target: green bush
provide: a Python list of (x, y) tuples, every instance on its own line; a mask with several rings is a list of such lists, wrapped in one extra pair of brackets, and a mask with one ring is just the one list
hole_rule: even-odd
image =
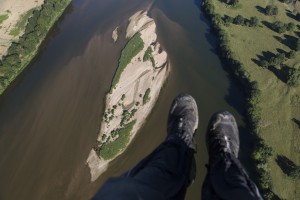
[(287, 58), (291, 59), (295, 58), (295, 56), (296, 52), (293, 50), (292, 49), (289, 53), (288, 51)]
[(224, 20), (224, 24), (227, 26), (232, 23), (233, 23), (233, 20), (234, 18), (230, 16), (226, 16)]
[(287, 24), (287, 31), (294, 31), (294, 30), (296, 26), (294, 23), (291, 22)]
[(125, 149), (129, 142), (131, 132), (136, 122), (136, 120), (133, 121), (127, 124), (122, 128), (118, 129), (115, 134), (118, 134), (119, 136), (117, 139), (112, 142), (108, 142), (104, 144), (99, 148), (96, 151), (98, 155), (99, 156), (105, 160), (108, 160), (113, 158), (120, 152), (124, 149)]
[(264, 142), (261, 138), (257, 138), (256, 144), (252, 153), (252, 157), (256, 164), (256, 171), (259, 177), (259, 187), (265, 191), (267, 191), (271, 189), (271, 182), (270, 173), (270, 169), (268, 165), (268, 159), (272, 156), (273, 152), (272, 148), (264, 143)]
[(150, 100), (150, 96), (148, 95), (150, 95), (150, 91), (151, 91), (149, 87), (145, 92), (144, 96), (143, 97), (143, 105), (144, 105)]
[(233, 22), (238, 25), (243, 25), (245, 21), (244, 17), (240, 15), (237, 15), (234, 19), (234, 21)]
[(0, 24), (2, 24), (7, 18), (8, 20), (8, 14), (3, 14), (5, 15), (0, 15)]
[(152, 53), (153, 51), (151, 47), (149, 46), (146, 51), (143, 57), (143, 60), (144, 62), (148, 60), (152, 57)]
[(206, 14), (210, 15), (214, 14), (215, 8), (211, 0), (203, 0), (202, 3), (202, 7)]
[(239, 2), (239, 0), (232, 0), (231, 2), (232, 6), (237, 7), (237, 6)]
[(299, 85), (300, 75), (300, 71), (299, 69), (289, 68), (288, 67), (287, 80), (287, 85), (291, 87), (297, 87)]
[(151, 47), (149, 46), (146, 51), (143, 57), (143, 61), (146, 62), (144, 61), (150, 60), (152, 64), (152, 67), (155, 68), (155, 61), (152, 55), (153, 51)]
[(124, 94), (122, 94), (121, 98), (122, 102), (125, 98), (127, 96)]
[(275, 21), (272, 25), (272, 27), (275, 31), (279, 33), (283, 33), (287, 31), (287, 29), (288, 25), (280, 21)]
[(255, 16), (250, 18), (249, 26), (252, 27), (258, 27), (260, 22), (259, 23), (259, 19)]
[(265, 14), (268, 15), (272, 16), (273, 15), (277, 15), (278, 13), (278, 7), (277, 6), (269, 5), (267, 6), (266, 6), (265, 10)]

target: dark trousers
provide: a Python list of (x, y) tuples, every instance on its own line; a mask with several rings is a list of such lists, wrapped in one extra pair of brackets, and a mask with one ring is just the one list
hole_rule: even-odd
[[(169, 138), (148, 156), (135, 166), (135, 167), (119, 177), (109, 179), (99, 191), (93, 199), (151, 199), (155, 200), (160, 199), (184, 199), (186, 189), (195, 177), (195, 173), (194, 150), (188, 148), (179, 138)], [(224, 153), (212, 162), (214, 163), (209, 163), (208, 172), (202, 187), (202, 200), (225, 199), (231, 200), (240, 199), (246, 200), (251, 199), (262, 199), (256, 186), (249, 178), (238, 159), (230, 154)]]

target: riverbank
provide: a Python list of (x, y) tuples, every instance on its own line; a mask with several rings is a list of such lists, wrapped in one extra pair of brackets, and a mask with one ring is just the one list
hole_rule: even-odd
[(32, 11), (36, 9), (38, 10), (43, 3), (43, 0), (25, 0), (27, 1), (19, 0), (0, 0), (0, 15), (4, 19), (0, 23), (0, 59), (6, 54), (7, 50), (13, 41), (19, 37), (24, 32), (27, 20), (32, 15)]
[[(61, 16), (72, 0), (54, 1), (47, 1), (42, 4), (42, 1), (36, 1), (29, 3), (21, 8), (14, 8), (18, 5), (22, 7), (25, 2), (20, 4), (16, 4), (17, 1), (2, 1), (1, 3), (10, 9), (6, 10), (4, 14), (6, 19), (2, 22), (1, 30), (4, 35), (0, 35), (5, 44), (2, 45), (1, 52), (2, 59), (0, 61), (0, 96), (10, 84), (28, 65), (38, 52), (40, 46), (46, 37), (49, 31), (55, 23)], [(17, 39), (12, 39), (18, 37), (21, 33), (21, 36)]]
[(129, 23), (126, 29), (126, 36), (129, 40), (121, 53), (118, 67), (113, 79), (110, 91), (106, 97), (105, 111), (102, 119), (100, 132), (97, 139), (98, 145), (90, 153), (87, 161), (91, 174), (91, 181), (96, 180), (107, 168), (110, 161), (111, 161), (123, 152), (133, 139), (143, 124), (153, 108), (158, 98), (160, 92), (169, 74), (169, 66), (166, 52), (161, 47), (157, 40), (156, 27), (154, 20), (147, 16), (147, 12), (139, 11), (129, 18)]
[[(229, 67), (233, 74), (240, 82), (248, 96), (247, 105), (247, 112), (251, 129), (257, 138), (257, 142), (254, 144), (253, 159), (258, 177), (257, 182), (263, 194), (265, 199), (279, 198), (284, 199), (296, 199), (299, 195), (299, 174), (295, 175), (299, 172), (300, 161), (298, 156), (300, 139), (299, 134), (299, 117), (300, 111), (299, 107), (300, 103), (299, 72), (300, 60), (299, 49), (296, 45), (299, 39), (297, 28), (300, 24), (296, 17), (298, 12), (292, 4), (278, 1), (273, 1), (269, 4), (262, 0), (253, 2), (241, 0), (238, 4), (227, 4), (220, 1), (205, 0), (202, 5), (203, 9), (212, 23), (213, 30), (218, 37), (220, 55), (223, 59), (225, 65)], [(269, 13), (269, 8), (273, 11)]]

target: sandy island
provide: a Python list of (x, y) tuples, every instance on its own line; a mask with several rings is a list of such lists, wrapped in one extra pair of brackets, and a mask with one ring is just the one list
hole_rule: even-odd
[[(120, 136), (115, 134), (115, 130), (119, 130), (129, 124), (134, 124), (131, 130), (129, 138), (128, 146), (149, 115), (157, 100), (162, 87), (168, 76), (169, 72), (169, 67), (167, 57), (167, 53), (162, 49), (157, 41), (156, 26), (154, 20), (147, 16), (147, 12), (140, 11), (130, 17), (126, 35), (127, 38), (132, 38), (134, 35), (139, 34), (144, 43), (143, 49), (135, 56), (131, 60), (122, 73), (118, 82), (106, 97), (105, 113), (102, 120), (100, 132), (97, 139), (100, 150), (105, 144), (113, 142)], [(111, 161), (123, 152), (126, 147), (118, 152), (114, 157), (106, 160), (99, 155), (93, 148), (88, 156), (87, 163), (90, 169), (91, 177), (91, 181), (95, 181), (101, 174), (107, 170), (109, 162)], [(151, 48), (151, 57), (153, 58), (147, 60), (143, 59), (146, 53), (149, 52), (149, 48)], [(112, 36), (116, 38), (116, 30)]]
[(7, 50), (10, 46), (13, 40), (17, 39), (20, 35), (22, 35), (24, 30), (20, 31), (19, 34), (15, 35), (11, 35), (10, 33), (15, 27), (18, 21), (23, 17), (25, 13), (34, 8), (40, 7), (43, 4), (44, 0), (0, 0), (0, 15), (7, 15), (8, 18), (3, 21), (0, 25), (0, 60), (3, 55), (5, 55)]

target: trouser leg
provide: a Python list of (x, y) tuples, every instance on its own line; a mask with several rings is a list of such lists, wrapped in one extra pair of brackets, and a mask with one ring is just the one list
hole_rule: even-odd
[(147, 185), (153, 189), (164, 195), (168, 199), (183, 199), (187, 187), (191, 181), (191, 176), (195, 176), (194, 159), (194, 150), (188, 148), (186, 144), (179, 140), (167, 140), (161, 144), (158, 148), (143, 160), (139, 163), (131, 170), (124, 174), (124, 176), (128, 176), (133, 178)]
[(240, 162), (235, 156), (229, 153), (223, 153), (208, 165), (208, 173), (205, 179), (202, 190), (202, 199), (205, 200), (217, 199), (232, 200), (237, 200), (241, 199), (246, 200), (258, 200), (262, 199), (262, 198), (256, 186), (250, 179)]

